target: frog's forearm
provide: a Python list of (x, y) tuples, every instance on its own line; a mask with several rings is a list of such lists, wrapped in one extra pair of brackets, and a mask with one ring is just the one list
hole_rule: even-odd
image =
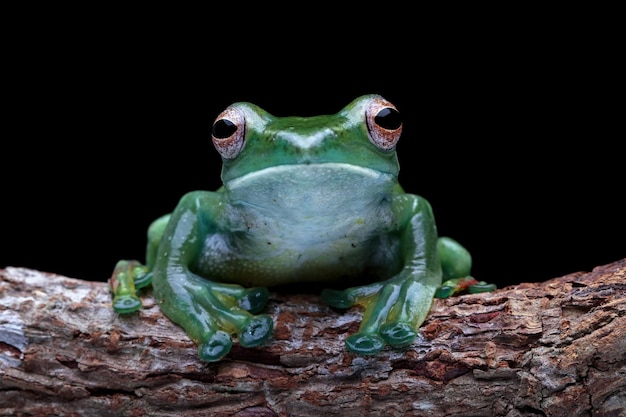
[(437, 256), (437, 242), (438, 238), (433, 215), (429, 204), (424, 199), (418, 198), (419, 203), (410, 219), (409, 224), (402, 236), (402, 249), (405, 255), (405, 268), (411, 271), (413, 276), (420, 276), (420, 280), (424, 285), (436, 287), (441, 284), (441, 266)]
[(189, 282), (193, 274), (189, 269), (190, 264), (199, 256), (201, 249), (201, 240), (199, 235), (201, 208), (205, 199), (200, 193), (190, 193), (182, 198), (177, 208), (174, 212), (165, 232), (168, 237), (161, 242), (154, 260), (153, 279), (153, 288), (161, 309), (172, 320), (183, 327), (193, 340), (198, 340), (206, 339), (208, 335), (215, 333), (217, 329), (217, 323), (211, 315), (204, 311), (199, 314), (189, 314), (197, 307), (189, 290), (194, 285)]
[(441, 282), (441, 270), (436, 250), (437, 234), (430, 206), (425, 200), (415, 196), (403, 196), (399, 202), (397, 210), (401, 212), (398, 218), (405, 219), (400, 238), (400, 245), (404, 258), (404, 266), (398, 274), (384, 282), (340, 291), (326, 291), (323, 295), (326, 301), (335, 306), (339, 304), (347, 305), (351, 301), (366, 308), (359, 332), (347, 338), (346, 343), (349, 349), (360, 354), (373, 354), (383, 348), (385, 343), (395, 346), (405, 346), (413, 341), (417, 334), (418, 328), (424, 320), (430, 309), (435, 291)]
[(228, 352), (232, 344), (229, 334), (237, 334), (241, 346), (255, 346), (265, 341), (271, 335), (273, 323), (270, 317), (266, 315), (255, 316), (250, 313), (260, 310), (270, 296), (265, 288), (244, 288), (229, 284), (222, 284), (210, 281), (211, 277), (200, 277), (190, 269), (201, 255), (205, 236), (209, 233), (214, 232), (211, 220), (215, 218), (214, 208), (219, 206), (216, 193), (198, 192), (187, 194), (173, 214), (165, 233), (168, 238), (161, 242), (155, 262), (153, 285), (156, 297), (163, 312), (173, 321), (180, 325), (192, 339), (198, 342), (200, 355), (204, 360), (211, 361), (218, 360)]
[(434, 294), (437, 288), (441, 283), (441, 268), (436, 255), (437, 233), (430, 206), (425, 200), (417, 198), (418, 203), (403, 234), (401, 247), (405, 257), (405, 264), (403, 270), (393, 279), (400, 284), (401, 288), (398, 298), (386, 321), (387, 331), (391, 331), (395, 325), (402, 327), (407, 325), (417, 332), (418, 327), (422, 324), (431, 307)]
[[(404, 267), (401, 272), (389, 280), (386, 287), (395, 287), (393, 292), (385, 291), (380, 293), (375, 309), (372, 313), (375, 317), (377, 311), (386, 316), (386, 323), (401, 322), (410, 324), (416, 328), (423, 322), (430, 309), (435, 291), (441, 283), (441, 272), (440, 265), (436, 256), (436, 231), (430, 218), (431, 214), (427, 206), (411, 217), (410, 221), (402, 236), (402, 250), (405, 255)], [(393, 299), (393, 308), (385, 313), (385, 305)]]
[(420, 198), (421, 209), (411, 217), (410, 224), (403, 237), (403, 247), (406, 255), (405, 266), (404, 270), (409, 282), (406, 286), (403, 293), (403, 302), (397, 305), (397, 321), (409, 323), (417, 328), (421, 325), (430, 310), (436, 289), (441, 285), (442, 276), (440, 263), (437, 256), (437, 232), (431, 208), (427, 201)]

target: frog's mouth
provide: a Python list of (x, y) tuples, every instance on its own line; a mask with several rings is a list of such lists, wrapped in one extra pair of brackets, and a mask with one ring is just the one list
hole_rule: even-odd
[(317, 212), (321, 211), (346, 210), (346, 206), (362, 207), (379, 202), (389, 196), (397, 182), (393, 175), (372, 169), (345, 163), (326, 162), (328, 163), (280, 165), (264, 169), (227, 181), (225, 185), (231, 202), (239, 202), (267, 208), (278, 207), (288, 210), (300, 211), (309, 209)]
[[(258, 185), (259, 182), (270, 181), (291, 182), (298, 179), (308, 183), (313, 183), (318, 182), (323, 183), (329, 180), (343, 181), (349, 178), (352, 179), (360, 178), (364, 179), (379, 180), (382, 176), (390, 178), (391, 174), (386, 174), (373, 169), (345, 163), (330, 163), (278, 165), (243, 175), (243, 176), (229, 180), (226, 184), (228, 189), (232, 190), (252, 184)], [(327, 184), (330, 188), (333, 184)]]

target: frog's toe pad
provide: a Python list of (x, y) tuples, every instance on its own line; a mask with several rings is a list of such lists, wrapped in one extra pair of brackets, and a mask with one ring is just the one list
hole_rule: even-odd
[(416, 331), (413, 327), (406, 323), (391, 323), (381, 326), (380, 332), (383, 337), (391, 346), (398, 347), (404, 347), (409, 345), (413, 342), (417, 335)]
[(215, 331), (209, 338), (198, 345), (198, 351), (200, 358), (208, 362), (218, 361), (229, 352), (232, 346), (232, 341), (230, 336), (225, 331)]
[(248, 311), (253, 314), (260, 312), (264, 307), (269, 299), (269, 292), (267, 288), (262, 287), (248, 288), (245, 293), (238, 303), (240, 307)]
[(137, 311), (141, 309), (142, 305), (141, 300), (137, 296), (129, 295), (124, 295), (122, 296), (118, 296), (113, 300), (112, 305), (113, 309), (119, 314), (129, 314)]
[(271, 317), (267, 315), (259, 315), (251, 318), (244, 326), (239, 333), (238, 337), (240, 345), (244, 347), (252, 347), (261, 345), (273, 334), (273, 322)]
[(354, 299), (348, 291), (342, 290), (324, 289), (321, 294), (321, 296), (324, 302), (332, 307), (344, 309), (351, 307), (354, 303)]
[(377, 353), (383, 349), (385, 345), (385, 341), (377, 335), (367, 334), (355, 334), (350, 336), (346, 340), (346, 345), (348, 349), (352, 352), (363, 355), (372, 355)]

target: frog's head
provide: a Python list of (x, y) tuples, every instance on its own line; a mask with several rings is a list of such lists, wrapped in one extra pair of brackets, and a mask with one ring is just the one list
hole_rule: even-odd
[(336, 114), (310, 117), (275, 117), (253, 104), (242, 102), (231, 105), (218, 116), (212, 127), (212, 140), (223, 161), (222, 178), (225, 184), (232, 180), (280, 166), (306, 166), (332, 163), (377, 171), (395, 178), (398, 174), (399, 168), (395, 147), (403, 129), (398, 111), (392, 103), (377, 95), (367, 95), (356, 99)]

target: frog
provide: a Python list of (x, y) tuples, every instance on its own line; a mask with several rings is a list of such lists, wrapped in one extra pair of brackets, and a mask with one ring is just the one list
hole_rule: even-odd
[(403, 130), (403, 120), (396, 106), (377, 93), (357, 97), (337, 113), (314, 116), (275, 116), (249, 101), (233, 103), (218, 115), (211, 127), (211, 139), (222, 160), (221, 175), (222, 185), (215, 191), (198, 190), (186, 193), (172, 212), (156, 219), (148, 228), (145, 264), (135, 260), (119, 260), (109, 280), (113, 310), (122, 315), (134, 313), (143, 307), (139, 292), (150, 285), (160, 310), (196, 343), (201, 361), (217, 362), (228, 354), (236, 340), (243, 349), (261, 346), (271, 338), (274, 325), (272, 315), (263, 312), (270, 297), (270, 289), (314, 283), (322, 286), (321, 301), (341, 312), (356, 306), (364, 310), (358, 331), (345, 337), (345, 348), (357, 355), (374, 355), (386, 348), (402, 349), (412, 345), (436, 298), (445, 298), (463, 292), (491, 291), (496, 287), (471, 277), (472, 258), (468, 250), (453, 238), (438, 235), (432, 207), (424, 197), (405, 192), (398, 179), (400, 168), (396, 149)]

